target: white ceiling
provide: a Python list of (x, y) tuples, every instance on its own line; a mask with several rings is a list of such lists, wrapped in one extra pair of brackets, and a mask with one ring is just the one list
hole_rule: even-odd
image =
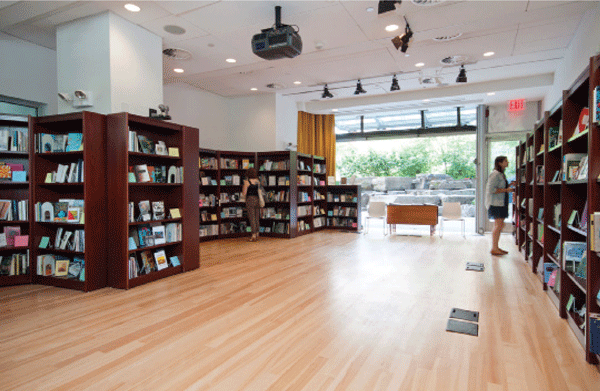
[[(0, 31), (48, 48), (55, 48), (55, 29), (59, 24), (109, 10), (163, 37), (163, 48), (182, 48), (192, 53), (192, 59), (183, 62), (164, 57), (164, 83), (183, 82), (225, 97), (246, 96), (253, 93), (274, 92), (267, 85), (273, 83), (280, 85), (279, 92), (319, 112), (337, 108), (341, 111), (371, 111), (373, 105), (385, 108), (416, 105), (428, 97), (437, 97), (438, 104), (497, 103), (516, 98), (532, 100), (542, 99), (552, 82), (553, 76), (585, 13), (599, 5), (593, 1), (432, 1), (434, 5), (424, 6), (405, 0), (394, 11), (377, 15), (377, 1), (330, 1), (130, 1), (142, 7), (139, 13), (126, 12), (123, 1), (0, 1)], [(304, 51), (297, 58), (268, 61), (253, 55), (250, 42), (253, 35), (274, 24), (274, 8), (277, 4), (282, 6), (282, 24), (298, 25)], [(443, 67), (439, 60), (456, 55), (466, 56), (468, 84), (455, 83), (459, 66)], [(407, 55), (394, 48), (390, 39), (404, 30), (404, 15), (414, 32)], [(445, 86), (421, 85), (419, 77), (440, 76)], [(178, 25), (187, 31), (182, 35), (173, 35), (164, 30), (164, 25)], [(392, 74), (397, 74), (402, 91), (389, 92)], [(359, 77), (368, 93), (356, 98), (353, 93)], [(320, 99), (325, 82), (336, 98), (328, 100)], [(460, 38), (438, 43), (433, 38), (461, 33)], [(388, 24), (400, 25), (400, 30), (393, 32), (384, 31)], [(172, 72), (177, 66), (186, 70), (182, 75)], [(226, 63), (226, 58), (236, 58), (236, 64)], [(488, 50), (496, 53), (491, 57), (482, 56)], [(417, 62), (426, 63), (423, 68), (414, 67)], [(293, 85), (293, 81), (302, 81), (300, 86)]]

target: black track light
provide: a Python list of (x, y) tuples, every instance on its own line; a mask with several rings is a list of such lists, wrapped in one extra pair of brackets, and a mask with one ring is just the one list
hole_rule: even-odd
[(334, 96), (334, 95), (330, 93), (328, 89), (327, 84), (325, 84), (324, 89), (322, 94), (322, 98), (333, 98)]
[(400, 89), (400, 87), (398, 81), (396, 77), (396, 75), (394, 75), (392, 81), (391, 88), (390, 86), (390, 91), (399, 91)]
[(395, 3), (401, 4), (401, 0), (392, 1), (386, 0), (380, 0), (378, 4), (378, 14), (380, 14), (395, 10), (396, 8)]
[(459, 83), (465, 83), (467, 82), (467, 78), (466, 71), (463, 64), (461, 66), (458, 77), (457, 76), (456, 82)]
[(364, 93), (368, 92), (367, 91), (363, 89), (362, 85), (359, 78), (359, 80), (357, 82), (356, 91), (355, 89), (354, 95), (358, 95)]
[(391, 39), (397, 51), (400, 48), (401, 52), (406, 53), (407, 50), (409, 45), (409, 42), (413, 35), (413, 32), (410, 27), (408, 21), (407, 23), (406, 17), (404, 17), (406, 24), (405, 29), (405, 33), (400, 36), (397, 36)]

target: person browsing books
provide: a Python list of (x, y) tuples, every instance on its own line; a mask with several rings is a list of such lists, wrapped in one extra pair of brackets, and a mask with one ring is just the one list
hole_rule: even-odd
[(507, 254), (508, 252), (499, 248), (499, 240), (501, 232), (504, 226), (504, 221), (508, 216), (509, 193), (514, 192), (514, 181), (509, 184), (504, 173), (505, 170), (509, 163), (506, 156), (497, 156), (494, 163), (495, 167), (488, 179), (486, 187), (485, 205), (488, 210), (488, 214), (489, 218), (494, 220), (494, 227), (492, 233), (492, 245), (491, 254), (497, 256)]
[(242, 199), (246, 199), (246, 205), (248, 216), (250, 222), (252, 235), (249, 241), (257, 241), (259, 233), (259, 217), (260, 213), (259, 192), (260, 191), (259, 187), (260, 183), (257, 177), (257, 172), (255, 168), (249, 168), (247, 171), (247, 177), (243, 182)]

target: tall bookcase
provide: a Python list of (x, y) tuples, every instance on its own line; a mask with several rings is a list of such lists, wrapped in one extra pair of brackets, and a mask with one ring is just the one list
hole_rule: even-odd
[[(10, 202), (10, 210), (11, 219), (7, 220), (9, 213), (5, 208), (2, 212), (6, 215), (0, 221), (0, 233), (12, 230), (16, 227), (21, 235), (27, 235), (31, 238), (30, 187), (30, 180), (19, 178), (12, 172), (12, 168), (21, 168), (17, 166), (11, 166), (11, 174), (9, 178), (3, 178), (0, 182), (0, 199), (4, 208), (8, 207)], [(28, 126), (28, 117), (12, 115), (0, 115), (0, 131), (7, 132), (0, 135), (7, 138), (0, 141), (4, 145), (0, 149), (0, 162), (12, 165), (22, 165), (25, 172), (30, 173), (29, 163), (31, 152), (28, 142), (29, 131)], [(31, 240), (27, 246), (13, 246), (0, 247), (1, 267), (6, 274), (0, 274), (0, 286), (24, 284), (31, 283), (32, 279), (30, 264), (30, 250)], [(21, 209), (19, 214), (18, 204), (25, 205), (25, 210)], [(9, 145), (8, 140), (17, 141)], [(6, 177), (9, 171), (4, 171)], [(8, 142), (5, 146), (4, 141)]]
[(200, 198), (199, 203), (200, 223), (199, 230), (200, 241), (204, 241), (216, 239), (219, 233), (219, 218), (220, 214), (219, 209), (219, 159), (218, 152), (214, 150), (204, 149), (200, 149), (199, 154)]
[[(598, 126), (591, 116), (579, 126), (584, 108), (591, 108), (593, 92), (600, 84), (600, 55), (590, 59), (589, 65), (568, 90), (564, 91), (562, 101), (544, 115), (543, 121), (535, 127), (534, 131), (518, 149), (519, 185), (517, 193), (521, 200), (517, 206), (519, 219), (526, 217), (527, 223), (534, 222), (533, 235), (518, 233), (517, 243), (527, 256), (531, 254), (532, 270), (540, 279), (542, 288), (547, 291), (550, 299), (558, 308), (559, 316), (565, 319), (584, 348), (586, 360), (591, 363), (598, 363), (598, 356), (591, 351), (589, 313), (600, 313), (600, 304), (597, 298), (600, 287), (600, 257), (590, 246), (591, 231), (589, 221), (594, 212), (600, 212), (600, 138)], [(574, 262), (567, 258), (566, 247), (571, 247), (574, 241), (586, 246), (585, 261)], [(587, 157), (587, 170), (583, 164), (571, 171), (569, 160)], [(542, 142), (545, 146), (542, 153), (537, 152), (531, 161), (531, 147), (540, 149)], [(543, 242), (536, 235), (543, 229)], [(539, 172), (539, 166), (543, 166), (543, 176)], [(544, 262), (536, 266), (538, 257)], [(583, 222), (577, 224), (576, 214)], [(533, 243), (533, 247), (528, 249), (529, 243)], [(532, 214), (528, 204), (533, 206)]]
[(297, 173), (296, 177), (298, 197), (297, 200), (297, 224), (296, 228), (297, 236), (308, 234), (313, 232), (314, 222), (313, 216), (314, 214), (314, 194), (313, 163), (313, 157), (309, 155), (297, 153)]
[(243, 189), (243, 180), (247, 177), (246, 172), (249, 167), (254, 167), (255, 163), (255, 153), (249, 152), (220, 151), (218, 154), (219, 165), (218, 178), (218, 191), (219, 214), (218, 218), (219, 226), (219, 238), (227, 238), (245, 236), (249, 235), (249, 221), (245, 207), (245, 203), (240, 201), (240, 197)]
[[(107, 234), (106, 217), (106, 135), (105, 131), (106, 119), (104, 115), (85, 111), (71, 114), (31, 118), (29, 147), (32, 152), (30, 171), (32, 198), (30, 213), (32, 224), (30, 240), (31, 269), (34, 283), (88, 291), (105, 287), (107, 282), (106, 255)], [(48, 221), (45, 215), (35, 218), (35, 203), (56, 203), (62, 199), (71, 199), (83, 201), (82, 215), (83, 223), (73, 223), (65, 221)], [(45, 259), (45, 255), (59, 256), (73, 263), (77, 259), (84, 259), (84, 266), (76, 278), (48, 276), (45, 270), (37, 265)], [(68, 135), (70, 133), (81, 133), (83, 145), (81, 150), (65, 152), (46, 152), (38, 150), (36, 143), (43, 134), (52, 137)], [(53, 244), (60, 230), (64, 232), (81, 230), (85, 232), (84, 247), (83, 251), (52, 248), (38, 248), (42, 238), (47, 236)], [(57, 170), (59, 164), (69, 164), (82, 161), (82, 181), (66, 183), (46, 183), (47, 174)]]
[(313, 156), (313, 229), (315, 232), (327, 228), (327, 182), (326, 159), (323, 157)]
[[(198, 129), (125, 113), (107, 115), (108, 155), (107, 177), (110, 211), (107, 217), (109, 237), (108, 245), (109, 285), (116, 288), (127, 289), (172, 275), (199, 268), (198, 228), (199, 224), (198, 200), (199, 196), (198, 180), (199, 174), (197, 162), (199, 138)], [(140, 201), (148, 201), (154, 209), (154, 202), (163, 202), (164, 217), (151, 211), (151, 220), (141, 219)], [(163, 151), (136, 148), (137, 141), (132, 132), (154, 142), (163, 141), (166, 147)], [(147, 261), (153, 263), (152, 257), (162, 249), (168, 263), (163, 269), (155, 265), (143, 274), (139, 272)], [(150, 233), (160, 226), (165, 227), (165, 243), (155, 244), (156, 238), (142, 243), (144, 235), (139, 232)], [(150, 180), (135, 178), (137, 172), (143, 171), (144, 166), (150, 173), (154, 167), (154, 177), (148, 175)], [(139, 240), (134, 249), (130, 245), (131, 238), (135, 240), (137, 234)], [(170, 214), (173, 209), (179, 209), (179, 216)], [(170, 148), (177, 148), (177, 153), (171, 152)], [(181, 176), (181, 167), (186, 167)]]
[(332, 228), (351, 231), (361, 231), (361, 187), (358, 185), (337, 185), (327, 187), (327, 227)]

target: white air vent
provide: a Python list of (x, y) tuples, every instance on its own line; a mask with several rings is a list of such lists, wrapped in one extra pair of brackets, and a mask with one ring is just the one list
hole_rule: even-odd
[(187, 60), (191, 58), (192, 54), (189, 52), (183, 49), (173, 48), (168, 48), (163, 50), (163, 54), (168, 57), (178, 60)]
[(463, 33), (457, 33), (457, 34), (445, 36), (441, 36), (433, 38), (434, 41), (442, 42), (446, 41), (450, 41), (458, 38), (463, 35), (461, 34)]
[(421, 84), (431, 84), (431, 85), (436, 83), (434, 78), (432, 77), (425, 77), (419, 81), (421, 81)]
[(468, 59), (468, 57), (463, 55), (456, 55), (454, 56), (449, 56), (444, 58), (440, 60), (440, 63), (446, 66), (460, 65), (465, 63)]
[(445, 0), (411, 0), (412, 3), (418, 6), (431, 6), (439, 4), (443, 2)]

